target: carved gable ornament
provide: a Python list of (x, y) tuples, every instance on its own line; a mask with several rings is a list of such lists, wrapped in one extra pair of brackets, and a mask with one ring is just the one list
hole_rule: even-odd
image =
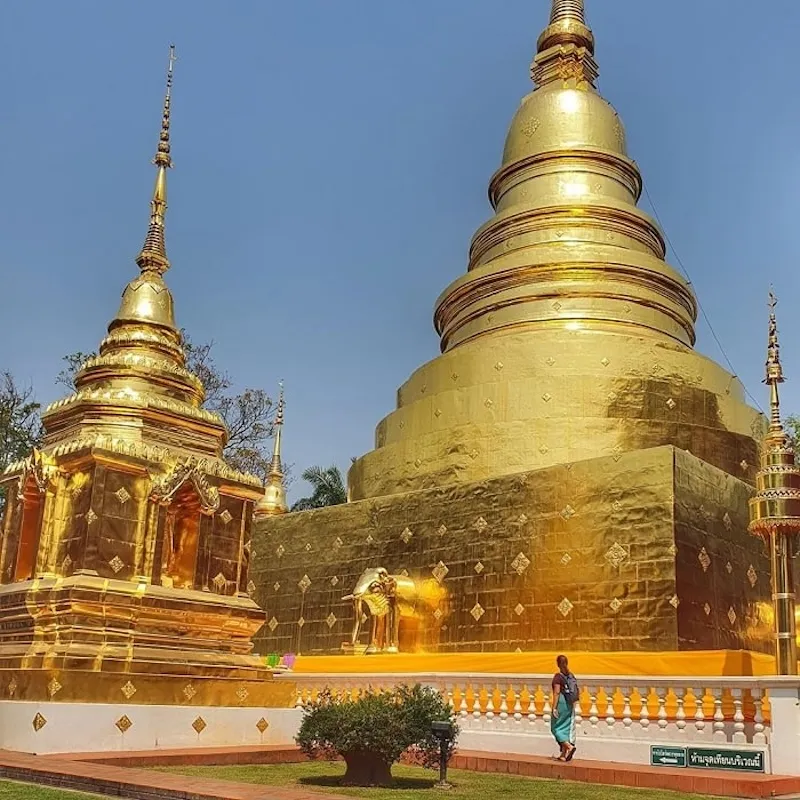
[(177, 465), (165, 475), (153, 479), (150, 495), (151, 500), (162, 505), (169, 505), (175, 496), (185, 483), (190, 482), (200, 498), (202, 513), (210, 515), (215, 513), (219, 507), (220, 499), (218, 489), (210, 485), (203, 470), (203, 463), (191, 458), (185, 462)]
[(18, 495), (19, 499), (23, 499), (24, 492), (32, 479), (40, 495), (46, 491), (49, 478), (48, 471), (43, 455), (38, 449), (34, 448), (31, 453), (23, 462), (18, 487)]

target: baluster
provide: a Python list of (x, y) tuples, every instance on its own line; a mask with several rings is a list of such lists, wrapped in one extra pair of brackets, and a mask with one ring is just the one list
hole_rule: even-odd
[(508, 705), (507, 701), (508, 691), (508, 686), (504, 689), (498, 687), (498, 691), (500, 692), (501, 703), (500, 704), (500, 719), (503, 724), (507, 723), (508, 717)]
[(579, 694), (578, 701), (574, 708), (575, 722), (576, 732), (578, 731), (583, 721), (583, 706), (582, 691), (579, 690)]
[(648, 704), (650, 691), (649, 687), (636, 690), (639, 695), (641, 702), (641, 707), (639, 715), (640, 731), (642, 738), (646, 738), (648, 734), (648, 730), (650, 725), (650, 721)]
[(622, 714), (623, 718), (623, 734), (627, 737), (631, 736), (632, 714), (630, 702), (631, 698), (631, 687), (619, 687), (623, 695), (624, 705)]
[(753, 744), (767, 744), (767, 737), (765, 729), (763, 711), (764, 696), (763, 691), (759, 687), (752, 691), (755, 709), (754, 716), (754, 727)]
[(468, 712), (467, 697), (468, 692), (471, 688), (471, 684), (466, 684), (463, 688), (459, 690), (460, 692), (459, 717), (465, 718), (468, 716)]
[(303, 708), (305, 704), (304, 699), (304, 691), (303, 687), (298, 686), (296, 693), (296, 697), (295, 708)]
[(451, 709), (451, 713), (455, 714), (454, 689), (455, 687), (452, 685), (445, 684), (445, 690), (447, 703), (450, 709)]
[(665, 732), (668, 726), (668, 715), (666, 709), (666, 701), (668, 690), (666, 687), (656, 687), (655, 691), (658, 701), (658, 710), (657, 714), (659, 731)]
[(699, 735), (702, 736), (706, 726), (703, 706), (705, 691), (704, 687), (696, 690), (692, 689), (692, 692), (695, 698), (696, 703), (695, 720), (695, 728)]
[(541, 687), (544, 695), (543, 711), (542, 718), (545, 729), (549, 729), (552, 716), (552, 707), (550, 699), (551, 697), (548, 687)]
[(487, 704), (485, 717), (488, 723), (492, 723), (495, 716), (495, 703), (494, 701), (495, 687), (493, 686), (487, 689)]
[(734, 743), (746, 743), (745, 726), (745, 719), (743, 711), (743, 692), (741, 688), (733, 688), (731, 691), (734, 707), (734, 714), (733, 718), (734, 722), (732, 739)]
[(522, 691), (524, 688), (523, 686), (521, 691), (517, 691), (516, 687), (512, 687), (512, 691), (515, 699), (513, 710), (513, 715), (515, 722), (519, 725), (522, 719)]
[(713, 731), (712, 737), (714, 741), (718, 741), (723, 742), (727, 741), (727, 737), (725, 729), (725, 718), (723, 710), (723, 687), (712, 687), (712, 695), (714, 700)]
[(606, 734), (614, 735), (615, 731), (615, 727), (616, 723), (615, 712), (613, 705), (614, 702), (615, 688), (610, 689), (612, 690), (606, 692), (607, 705), (606, 710), (606, 726), (607, 724)]
[(680, 735), (686, 733), (686, 718), (685, 707), (686, 689), (682, 688), (675, 690), (677, 704), (676, 719), (676, 727)]
[(589, 720), (593, 734), (597, 734), (598, 730), (599, 716), (599, 712), (597, 704), (597, 689), (593, 687), (590, 690), (590, 701)]
[(536, 723), (536, 712), (535, 693), (535, 689), (532, 691), (528, 690), (527, 685), (523, 685), (523, 691), (527, 697), (527, 718), (530, 725), (535, 727)]
[(479, 684), (476, 689), (473, 689), (473, 696), (474, 698), (472, 714), (474, 724), (477, 728), (480, 722), (482, 714), (481, 703), (482, 705), (481, 692), (481, 687)]

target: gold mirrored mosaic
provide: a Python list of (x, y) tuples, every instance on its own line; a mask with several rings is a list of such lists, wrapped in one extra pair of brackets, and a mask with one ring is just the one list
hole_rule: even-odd
[(127, 715), (122, 715), (115, 723), (116, 727), (124, 734), (132, 727), (133, 723)]

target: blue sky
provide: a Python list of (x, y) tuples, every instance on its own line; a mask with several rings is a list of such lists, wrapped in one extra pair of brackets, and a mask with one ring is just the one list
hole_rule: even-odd
[[(529, 90), (528, 65), (549, 10), (549, 0), (414, 0), (404, 3), (369, 0), (270, 0), (138, 2), (8, 0), (0, 10), (0, 69), (4, 75), (0, 121), (0, 232), (2, 268), (0, 365), (34, 386), (43, 402), (62, 394), (53, 381), (65, 352), (95, 348), (112, 316), (145, 232), (168, 43), (177, 43), (168, 241), (178, 320), (198, 340), (215, 340), (217, 359), (241, 385), (273, 389), (282, 377), (287, 385), (286, 459), (300, 469), (314, 463), (342, 465), (372, 447), (374, 426), (393, 406), (396, 388), (412, 370), (439, 351), (430, 316), (436, 295), (465, 269), (469, 239), (489, 214), (486, 186), (499, 161), (505, 132), (519, 100)], [(597, 41), (601, 89), (626, 122), (630, 152), (642, 170), (659, 215), (737, 372), (761, 403), (766, 331), (766, 294), (771, 280), (782, 300), (780, 320), (786, 373), (785, 408), (800, 411), (800, 351), (798, 207), (800, 101), (792, 87), (800, 2), (776, 0), (767, 24), (753, 0), (585, 0)], [(722, 360), (706, 324), (700, 321), (698, 349)]]

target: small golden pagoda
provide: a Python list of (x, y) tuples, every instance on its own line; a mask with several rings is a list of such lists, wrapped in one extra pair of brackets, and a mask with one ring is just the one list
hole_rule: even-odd
[[(375, 449), (355, 461), (348, 476), (350, 502), (338, 507), (260, 519), (254, 537), (253, 579), (269, 620), (257, 643), (265, 652), (336, 653), (351, 639), (361, 600), (342, 600), (379, 567), (394, 581), (410, 576), (418, 589), (411, 613), (400, 622), (399, 650), (441, 654), (582, 651), (770, 650), (769, 632), (759, 606), (768, 595), (769, 564), (746, 526), (765, 419), (746, 403), (739, 379), (694, 349), (697, 303), (690, 285), (666, 262), (666, 241), (656, 222), (637, 207), (643, 178), (628, 154), (623, 120), (596, 87), (595, 41), (581, 0), (554, 0), (530, 70), (535, 87), (523, 99), (510, 125), (500, 165), (489, 184), (493, 216), (473, 236), (466, 273), (455, 280), (436, 301), (434, 319), (443, 352), (415, 372), (397, 391), (397, 408), (376, 426)], [(362, 646), (370, 626), (355, 628)], [(440, 585), (441, 594), (427, 591), (431, 580)]]
[(279, 400), (274, 421), (274, 441), (272, 462), (265, 481), (265, 494), (255, 507), (255, 518), (285, 514), (288, 510), (284, 481), (284, 477), (281, 456), (281, 440), (284, 417), (284, 395), (283, 382), (281, 382)]
[(750, 501), (750, 532), (764, 539), (770, 554), (777, 674), (794, 675), (798, 673), (796, 630), (796, 602), (793, 560), (797, 552), (797, 536), (800, 531), (800, 471), (795, 462), (794, 448), (784, 429), (781, 419), (778, 387), (784, 378), (779, 352), (779, 344), (775, 308), (777, 301), (771, 292), (770, 301), (768, 352), (765, 383), (770, 387), (770, 425), (762, 447), (761, 468), (756, 479), (756, 494)]
[(201, 408), (205, 392), (199, 379), (186, 368), (181, 335), (174, 318), (173, 298), (163, 278), (170, 265), (166, 251), (167, 170), (171, 167), (170, 118), (174, 53), (171, 49), (160, 139), (154, 161), (157, 170), (147, 234), (137, 261), (140, 274), (125, 287), (120, 307), (96, 356), (84, 363), (76, 378), (76, 393), (51, 405), (44, 414), (44, 445), (22, 462), (9, 465), (2, 477), (8, 498), (2, 524), (0, 560), (0, 699), (226, 705), (266, 704), (278, 692), (261, 660), (252, 653), (252, 638), (265, 621), (264, 613), (250, 596), (249, 561), (252, 511), (263, 492), (258, 478), (231, 469), (221, 457), (228, 433), (220, 417)]

